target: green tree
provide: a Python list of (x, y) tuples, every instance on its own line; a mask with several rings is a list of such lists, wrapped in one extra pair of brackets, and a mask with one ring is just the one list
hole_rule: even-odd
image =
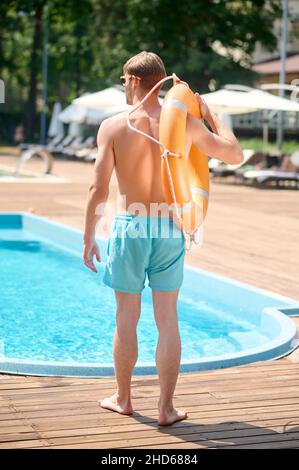
[(208, 91), (209, 81), (213, 79), (217, 88), (228, 82), (251, 84), (256, 74), (250, 71), (250, 56), (258, 41), (272, 51), (277, 41), (273, 33), (273, 22), (281, 13), (280, 0), (183, 0), (113, 0), (84, 0), (80, 2), (72, 0), (7, 0), (0, 3), (0, 75), (6, 85), (6, 103), (3, 109), (7, 112), (27, 110), (25, 123), (28, 138), (32, 137), (36, 122), (35, 116), (39, 109), (38, 97), (41, 90), (42, 32), (44, 6), (48, 4), (49, 20), (49, 31), (48, 102), (50, 107), (57, 98), (65, 105), (84, 91), (95, 91), (118, 82), (125, 60), (143, 50), (154, 51), (163, 58), (168, 74), (174, 72), (200, 92)]

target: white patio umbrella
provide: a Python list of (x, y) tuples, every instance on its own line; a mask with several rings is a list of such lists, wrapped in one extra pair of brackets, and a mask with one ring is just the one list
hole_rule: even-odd
[(74, 100), (73, 99), (73, 104), (79, 107), (98, 109), (108, 111), (121, 112), (130, 109), (130, 105), (126, 105), (126, 100), (125, 93), (116, 87), (111, 87), (101, 91), (93, 93), (87, 94)]
[(61, 111), (59, 115), (59, 119), (63, 122), (68, 124), (72, 122), (76, 122), (81, 123), (83, 122), (86, 115), (86, 110), (83, 108), (78, 107), (72, 104), (71, 104)]
[[(114, 86), (95, 93), (87, 94), (74, 100), (73, 104), (79, 107), (85, 107), (109, 111), (109, 113), (114, 114), (130, 110), (133, 106), (126, 104), (126, 97), (125, 93), (116, 86)], [(158, 99), (161, 105), (163, 103), (163, 99), (159, 97)]]
[(233, 114), (240, 114), (254, 112), (260, 110), (293, 111), (299, 112), (299, 103), (285, 98), (279, 97), (264, 91), (247, 87), (243, 87), (243, 91), (232, 89), (221, 89), (217, 91), (201, 95), (212, 110), (218, 113)]
[(104, 118), (110, 115), (109, 112), (96, 109), (86, 108), (78, 106), (72, 104), (67, 107), (59, 114), (59, 118), (62, 122), (67, 123), (75, 123), (82, 124), (84, 123), (92, 125), (96, 125), (100, 123)]
[[(299, 104), (286, 98), (282, 98), (261, 90), (239, 85), (226, 85), (226, 88), (214, 92), (203, 94), (202, 96), (210, 107), (216, 112), (220, 114), (238, 114), (252, 112), (265, 109), (270, 110), (295, 111), (299, 111)], [(116, 86), (94, 93), (85, 94), (73, 101), (76, 106), (119, 112), (125, 111), (131, 109), (131, 106), (126, 104), (126, 100), (125, 93)], [(162, 98), (158, 98), (161, 104), (163, 102)], [(233, 89), (228, 89), (230, 87)]]
[(265, 147), (268, 140), (268, 122), (276, 115), (278, 111), (292, 111), (299, 112), (299, 103), (293, 100), (277, 96), (262, 90), (240, 85), (226, 85), (224, 89), (219, 90), (215, 92), (204, 94), (202, 96), (212, 110), (220, 114), (241, 114), (259, 111), (263, 111), (264, 120), (263, 125), (263, 143)]

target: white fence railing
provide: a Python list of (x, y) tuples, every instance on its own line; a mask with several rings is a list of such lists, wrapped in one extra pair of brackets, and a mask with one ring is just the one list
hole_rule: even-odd
[[(264, 115), (262, 111), (258, 111), (254, 113), (241, 114), (237, 115), (232, 115), (232, 123), (234, 129), (251, 129), (253, 130), (258, 129), (262, 129), (264, 121)], [(299, 113), (292, 111), (284, 112), (284, 130), (297, 131), (299, 132)], [(268, 123), (268, 129), (276, 129), (277, 125), (277, 114)]]

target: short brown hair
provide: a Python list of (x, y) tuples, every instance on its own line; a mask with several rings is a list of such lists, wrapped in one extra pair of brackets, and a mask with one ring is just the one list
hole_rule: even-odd
[[(166, 72), (165, 67), (161, 58), (156, 54), (152, 52), (143, 51), (138, 54), (132, 57), (124, 64), (123, 69), (123, 74), (135, 75), (141, 78), (141, 87), (145, 90), (149, 90), (159, 81), (166, 76)], [(159, 89), (155, 91), (159, 92)]]

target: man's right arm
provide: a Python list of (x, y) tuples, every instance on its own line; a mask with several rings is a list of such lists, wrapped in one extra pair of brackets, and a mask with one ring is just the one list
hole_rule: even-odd
[(210, 132), (202, 120), (188, 114), (187, 121), (187, 127), (192, 136), (192, 142), (204, 153), (209, 156), (230, 164), (238, 164), (244, 162), (244, 156), (241, 148), (235, 136), (228, 126), (226, 126), (208, 107), (204, 118), (215, 132)]

